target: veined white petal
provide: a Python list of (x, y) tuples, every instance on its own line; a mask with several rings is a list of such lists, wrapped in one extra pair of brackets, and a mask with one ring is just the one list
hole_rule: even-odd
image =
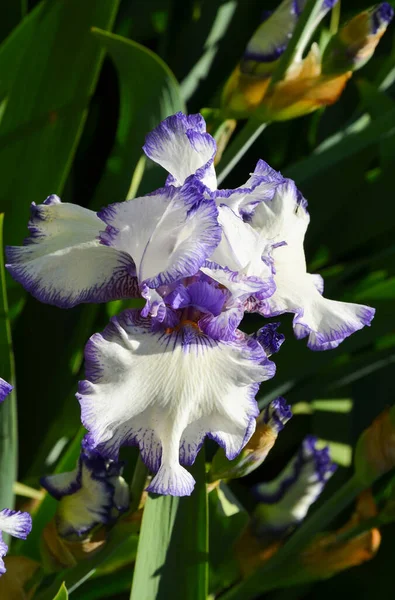
[(251, 217), (250, 223), (253, 228), (268, 240), (277, 243), (285, 241), (289, 245), (293, 240), (302, 242), (308, 226), (310, 218), (307, 209), (307, 202), (301, 195), (292, 180), (286, 180), (277, 186), (275, 195), (271, 201), (263, 201), (257, 205)]
[(17, 511), (9, 509), (4, 509), (0, 511), (0, 530), (20, 539), (26, 539), (32, 528), (32, 520), (30, 514), (26, 512)]
[(202, 116), (198, 114), (187, 116), (180, 112), (161, 122), (152, 132), (147, 135), (143, 149), (147, 156), (165, 168), (172, 175), (167, 182), (178, 186), (182, 185), (190, 175), (194, 175), (204, 183), (209, 189), (216, 189), (217, 185), (214, 163), (214, 158), (216, 151), (216, 143), (213, 137), (206, 132), (206, 125)]
[(212, 340), (192, 326), (187, 324), (176, 333), (152, 333), (150, 320), (140, 317), (138, 311), (126, 311), (111, 322), (102, 334), (93, 335), (86, 346), (86, 380), (80, 383), (78, 398), (81, 404), (82, 420), (89, 432), (88, 441), (90, 446), (115, 459), (122, 444), (138, 444), (144, 461), (156, 474), (148, 490), (163, 494), (190, 495), (194, 484), (193, 478), (179, 463), (192, 464), (205, 436), (214, 437), (224, 448), (229, 459), (233, 458), (242, 448), (254, 431), (255, 419), (259, 412), (254, 398), (259, 382), (273, 376), (275, 369), (258, 342), (239, 333), (236, 341), (226, 343)]
[(281, 174), (273, 169), (264, 160), (259, 160), (254, 171), (244, 185), (234, 189), (222, 189), (215, 191), (213, 195), (218, 206), (225, 205), (232, 209), (238, 216), (249, 217), (259, 203), (273, 199), (276, 189), (279, 184), (285, 182)]
[(32, 203), (32, 215), (29, 225), (31, 236), (25, 240), (25, 245), (21, 247), (9, 247), (7, 251), (8, 269), (13, 277), (19, 282), (35, 297), (43, 302), (67, 308), (86, 302), (105, 302), (111, 300), (139, 296), (138, 288), (134, 273), (134, 265), (132, 259), (126, 254), (103, 245), (98, 241), (99, 232), (105, 228), (105, 224), (94, 212), (76, 205), (61, 202), (57, 196), (50, 196), (44, 203), (38, 206)]
[(139, 282), (153, 288), (170, 283), (184, 277), (194, 275), (219, 242), (221, 233), (217, 220), (217, 210), (214, 201), (203, 199), (203, 186), (195, 179), (181, 188), (165, 187), (148, 196), (121, 203), (111, 205), (100, 213), (100, 217), (107, 223), (108, 227), (101, 237), (105, 243), (121, 251), (127, 252), (133, 259), (136, 265)]
[(308, 336), (308, 347), (314, 350), (323, 350), (335, 348), (347, 337), (370, 323), (374, 315), (374, 309), (357, 304), (335, 301), (324, 298), (316, 287), (317, 279), (307, 273), (302, 242), (290, 242), (292, 243), (273, 249), (276, 290), (274, 294), (261, 303), (265, 316), (272, 316), (287, 312), (294, 312), (295, 316), (293, 321), (295, 334), (299, 339)]
[[(264, 236), (255, 230), (238, 216), (227, 206), (220, 206), (218, 218), (222, 231), (221, 241), (210, 257), (210, 261), (203, 266), (202, 271), (229, 289), (235, 297), (246, 294), (252, 294), (259, 291), (266, 292), (269, 296), (274, 290), (272, 269), (269, 260), (264, 260), (267, 253), (267, 241)], [(218, 265), (224, 269), (218, 269), (215, 265)]]
[(274, 281), (277, 289), (272, 296), (261, 302), (254, 308), (266, 316), (274, 316), (286, 312), (295, 313), (294, 322), (294, 332), (299, 339), (308, 336), (308, 346), (314, 350), (324, 350), (337, 347), (345, 338), (370, 323), (374, 315), (374, 309), (360, 305), (329, 300), (323, 297), (323, 279), (318, 275), (312, 275), (307, 273), (303, 242), (309, 219), (304, 199), (299, 194), (293, 182), (288, 181), (279, 186), (272, 201), (259, 203), (251, 220), (251, 225), (262, 235), (266, 235), (273, 240), (272, 256), (274, 268)]

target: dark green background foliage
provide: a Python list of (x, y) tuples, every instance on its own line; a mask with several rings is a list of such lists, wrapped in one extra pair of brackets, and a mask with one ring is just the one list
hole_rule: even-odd
[[(49, 193), (58, 193), (63, 200), (94, 208), (126, 199), (131, 183), (136, 190), (143, 164), (140, 160), (144, 134), (170, 113), (186, 108), (190, 112), (217, 105), (221, 89), (264, 12), (278, 3), (259, 0), (121, 0), (119, 4), (114, 0), (52, 0), (42, 4), (20, 0), (2, 0), (0, 7), (0, 136), (0, 209), (5, 213), (4, 242), (20, 245), (25, 234), (30, 202), (41, 203)], [(298, 409), (264, 465), (252, 475), (232, 485), (234, 491), (249, 508), (252, 502), (249, 489), (253, 483), (275, 476), (309, 431), (332, 443), (334, 456), (342, 465), (324, 495), (332, 493), (347, 476), (351, 449), (363, 428), (395, 397), (395, 213), (394, 190), (395, 148), (395, 69), (394, 29), (391, 25), (370, 62), (352, 78), (338, 104), (294, 121), (270, 125), (224, 182), (226, 188), (243, 184), (260, 157), (294, 179), (309, 201), (311, 222), (305, 247), (310, 270), (325, 276), (326, 296), (374, 305), (378, 311), (372, 327), (356, 334), (336, 350), (315, 354), (293, 338), (290, 314), (281, 319), (286, 341), (276, 359), (277, 377), (261, 386), (259, 401), (263, 404), (280, 393)], [(82, 348), (89, 335), (102, 329), (111, 314), (119, 311), (122, 305), (84, 306), (65, 311), (38, 303), (7, 276), (9, 315), (12, 324), (19, 416), (19, 480), (36, 487), (41, 474), (52, 471), (79, 427), (79, 407), (74, 395), (77, 380), (83, 375)], [(347, 597), (371, 598), (392, 589), (393, 527), (386, 527), (377, 559), (323, 583), (272, 592), (267, 597), (277, 600)], [(131, 571), (125, 568), (116, 577), (104, 576), (98, 588), (93, 579), (75, 598), (129, 598)], [(164, 182), (164, 173), (146, 164), (138, 193), (150, 191)], [(1, 340), (1, 375), (9, 377), (12, 364), (5, 336)], [(342, 2), (342, 19), (370, 5), (369, 1)], [(250, 332), (262, 325), (260, 318), (249, 316), (241, 327)], [(127, 38), (149, 49), (89, 29), (93, 26)], [(128, 451), (129, 465), (135, 463), (136, 451)], [(3, 317), (0, 334), (6, 336), (6, 324)], [(181, 93), (166, 64), (181, 84)]]

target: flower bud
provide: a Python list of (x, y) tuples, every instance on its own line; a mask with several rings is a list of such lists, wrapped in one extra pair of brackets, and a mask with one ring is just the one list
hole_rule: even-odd
[(336, 468), (335, 464), (331, 461), (328, 447), (317, 449), (317, 438), (308, 435), (303, 442), (298, 452), (290, 462), (275, 480), (255, 486), (255, 492), (259, 501), (253, 516), (253, 527), (258, 536), (281, 538), (289, 532), (305, 518), (311, 505), (317, 500)]
[[(303, 36), (304, 41), (294, 62), (290, 67), (283, 82), (276, 84), (268, 96), (269, 86), (280, 57), (284, 52), (293, 33), (298, 20), (306, 4), (306, 0), (284, 0), (273, 14), (260, 25), (249, 42), (243, 57), (239, 64), (235, 69), (225, 86), (222, 98), (222, 106), (227, 117), (244, 118), (251, 114), (264, 120), (284, 120), (314, 110), (323, 104), (335, 101), (342, 89), (338, 81), (328, 90), (325, 82), (318, 79), (321, 73), (319, 60), (315, 65), (315, 53), (307, 60), (302, 60), (304, 49), (322, 19), (338, 0), (322, 0), (320, 9)], [(311, 88), (324, 83), (324, 89), (319, 88), (311, 98)], [(306, 101), (300, 106), (301, 98), (307, 94)], [(283, 89), (281, 84), (289, 80), (289, 84)], [(300, 104), (291, 110), (291, 106), (296, 103)], [(290, 98), (283, 98), (287, 93)]]
[(357, 479), (364, 485), (369, 486), (379, 477), (395, 467), (395, 406), (390, 409), (385, 409), (361, 435), (357, 443), (355, 454), (355, 474)]
[(338, 74), (350, 71), (354, 71), (364, 66), (372, 56), (379, 41), (393, 17), (394, 11), (388, 2), (384, 2), (364, 11), (357, 15), (342, 27), (335, 36), (332, 37), (325, 50), (322, 62), (322, 70), (323, 74)]
[(210, 474), (211, 481), (216, 481), (222, 479), (232, 479), (242, 477), (249, 474), (260, 466), (264, 461), (275, 442), (279, 433), (292, 415), (291, 408), (282, 397), (278, 397), (269, 404), (262, 412), (258, 418), (255, 432), (247, 444), (236, 458), (230, 461), (227, 459), (223, 448), (219, 449), (214, 457), (211, 467)]

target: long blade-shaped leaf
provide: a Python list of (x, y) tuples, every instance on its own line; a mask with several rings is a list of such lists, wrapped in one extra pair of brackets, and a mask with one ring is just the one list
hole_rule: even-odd
[[(120, 117), (114, 146), (94, 200), (94, 207), (97, 208), (110, 200), (119, 201), (126, 198), (131, 184), (133, 174), (142, 155), (142, 147), (146, 134), (168, 116), (178, 111), (185, 111), (178, 83), (169, 68), (156, 54), (137, 43), (122, 37), (94, 28), (93, 34), (109, 52), (117, 68), (120, 85)], [(151, 172), (148, 192), (163, 184), (165, 177), (164, 169), (159, 169), (159, 180), (153, 181)]]
[(191, 470), (196, 480), (196, 486), (191, 496), (182, 498), (150, 495), (145, 506), (131, 596), (131, 600), (167, 600), (171, 598), (179, 598), (185, 600), (207, 600), (207, 572), (208, 558), (207, 535), (207, 502), (205, 474), (204, 454), (202, 450)]
[[(16, 405), (15, 389), (0, 406), (0, 508), (12, 508), (14, 499), (13, 492), (13, 486), (17, 473), (17, 428)], [(4, 215), (0, 215), (0, 337), (0, 376), (11, 384), (15, 385), (14, 360), (11, 336), (11, 330), (8, 315), (8, 307), (5, 280), (2, 236)]]
[(104, 52), (90, 34), (90, 26), (111, 27), (118, 7), (118, 0), (53, 0), (39, 4), (5, 41), (0, 50), (0, 71), (2, 75), (0, 85), (1, 118), (0, 123), (0, 166), (1, 192), (0, 203), (7, 215), (7, 241), (20, 242), (25, 232), (28, 209), (31, 201), (41, 202), (50, 193), (61, 193), (71, 165), (71, 161), (83, 127), (89, 101), (94, 89)]

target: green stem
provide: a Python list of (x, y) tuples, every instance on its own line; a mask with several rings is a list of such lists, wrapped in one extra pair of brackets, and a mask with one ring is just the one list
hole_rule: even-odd
[[(272, 589), (274, 585), (271, 579), (272, 572), (283, 566), (286, 561), (294, 556), (302, 550), (312, 539), (314, 535), (325, 528), (365, 487), (354, 476), (345, 484), (322, 506), (308, 519), (304, 522), (301, 526), (274, 556), (249, 578), (245, 580), (221, 596), (221, 600), (252, 600), (257, 594), (261, 593), (262, 589)], [(280, 582), (277, 578), (278, 587), (280, 587)]]
[(267, 93), (268, 94), (275, 83), (284, 79), (287, 71), (289, 67), (295, 58), (300, 59), (306, 46), (315, 30), (319, 18), (318, 16), (322, 9), (322, 0), (308, 0), (304, 9), (297, 23), (293, 34), (288, 44), (286, 49), (280, 58), (279, 63), (271, 79)]
[(336, 34), (338, 30), (339, 26), (340, 19), (341, 5), (341, 0), (338, 0), (337, 4), (333, 7), (331, 14), (330, 28), (330, 32), (332, 36)]
[(222, 182), (232, 170), (239, 161), (266, 127), (267, 123), (262, 123), (253, 118), (250, 118), (244, 127), (231, 144), (227, 151), (225, 152), (217, 170), (218, 174), (218, 184), (221, 184)]

